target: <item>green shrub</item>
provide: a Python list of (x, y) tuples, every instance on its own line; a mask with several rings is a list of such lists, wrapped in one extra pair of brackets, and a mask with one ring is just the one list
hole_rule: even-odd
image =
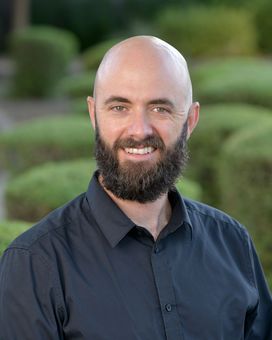
[(271, 156), (272, 134), (272, 118), (263, 121), (233, 135), (223, 146), (219, 164), (219, 186), (221, 190), (222, 200), (222, 204), (226, 209), (239, 218), (247, 225), (261, 234), (263, 231), (271, 229), (272, 211), (271, 201), (272, 183), (272, 160)]
[(272, 62), (267, 60), (250, 58), (238, 58), (234, 59), (216, 60), (199, 64), (193, 68), (191, 74), (195, 92), (195, 98), (207, 104), (211, 103), (234, 102), (242, 102), (272, 107), (271, 85), (272, 83)]
[(114, 45), (120, 41), (119, 39), (110, 39), (97, 44), (90, 47), (83, 53), (82, 58), (84, 64), (87, 70), (96, 70), (98, 67), (105, 53)]
[(85, 102), (88, 95), (92, 95), (95, 78), (95, 72), (90, 71), (92, 72), (87, 72), (82, 74), (78, 74), (70, 76), (63, 78), (59, 84), (59, 91), (61, 94), (71, 98), (84, 98)]
[(222, 200), (222, 207), (248, 227), (254, 239), (262, 261), (265, 271), (271, 275), (272, 261), (272, 231), (271, 227), (272, 213), (271, 199), (272, 185), (272, 160), (271, 156), (272, 134), (272, 119), (265, 122), (255, 125), (233, 135), (225, 144), (223, 148), (218, 167), (219, 175), (219, 186), (221, 190)]
[[(49, 163), (36, 167), (13, 179), (8, 183), (6, 191), (6, 201), (8, 216), (13, 218), (31, 221), (36, 221), (52, 210), (63, 204), (82, 192), (86, 191), (91, 176), (96, 167), (95, 162), (88, 160), (78, 160), (70, 162), (63, 162), (58, 164), (54, 163)], [(194, 199), (199, 199), (200, 193), (200, 189), (198, 185), (189, 181), (182, 179), (178, 186), (184, 196), (190, 197)]]
[(232, 9), (217, 7), (191, 7), (183, 9), (177, 7), (173, 7), (162, 11), (155, 22), (159, 36), (166, 40), (187, 56), (194, 57), (204, 57), (228, 55), (249, 55), (256, 52), (256, 34), (255, 29), (251, 15), (247, 12), (240, 9)]
[(258, 42), (260, 47), (262, 51), (268, 53), (272, 53), (272, 42), (271, 38), (272, 26), (271, 13), (272, 15), (272, 2), (269, 0), (263, 0), (259, 2), (258, 1), (258, 6), (256, 11), (255, 18), (257, 28)]
[(20, 234), (26, 230), (30, 227), (30, 224), (29, 224), (25, 222), (3, 220), (5, 221), (0, 221), (0, 256), (1, 256), (3, 252), (12, 241)]
[(71, 162), (51, 163), (47, 163), (37, 167), (33, 168), (21, 175), (16, 177), (9, 182), (6, 189), (6, 203), (8, 216), (16, 219), (20, 219), (28, 221), (36, 221), (40, 219), (45, 215), (54, 209), (62, 205), (79, 194), (87, 190), (88, 183), (95, 168), (95, 162), (84, 160), (78, 160)]
[(176, 186), (179, 192), (184, 196), (188, 197), (194, 200), (201, 200), (202, 196), (202, 190), (199, 184), (191, 180), (182, 178), (177, 182)]
[(77, 114), (81, 114), (87, 116), (85, 117), (89, 116), (89, 114), (87, 102), (86, 98), (80, 98), (82, 99), (77, 98), (79, 99), (73, 99), (71, 103), (71, 109), (73, 113)]
[(218, 206), (220, 199), (218, 186), (216, 180), (216, 172), (218, 159), (222, 146), (223, 142), (235, 132), (247, 126), (251, 126), (263, 120), (272, 119), (272, 115), (270, 110), (242, 104), (219, 104), (217, 105), (203, 106), (201, 112), (199, 124), (189, 140), (189, 148), (191, 157), (187, 171), (188, 176), (199, 182), (203, 190), (203, 199), (206, 203)]
[(3, 166), (8, 167), (11, 171), (16, 172), (21, 171), (34, 165), (53, 160), (68, 160), (83, 157), (91, 157), (94, 145), (94, 133), (90, 121), (88, 117), (66, 116), (59, 116), (59, 117), (39, 119), (28, 122), (5, 132), (0, 135), (0, 160)]
[(15, 32), (11, 37), (11, 46), (12, 54), (16, 64), (16, 70), (13, 85), (13, 91), (16, 96), (30, 96), (39, 97), (51, 95), (54, 91), (57, 84), (60, 79), (64, 74), (67, 68), (68, 64), (75, 55), (77, 51), (77, 40), (73, 34), (59, 29), (43, 26), (35, 26)]

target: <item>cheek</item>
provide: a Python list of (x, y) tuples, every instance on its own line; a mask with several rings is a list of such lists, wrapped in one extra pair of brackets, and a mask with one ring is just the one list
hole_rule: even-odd
[(113, 146), (114, 142), (120, 137), (122, 129), (121, 129), (120, 125), (119, 125), (114, 122), (102, 120), (97, 122), (98, 124), (100, 134), (103, 139), (109, 146)]

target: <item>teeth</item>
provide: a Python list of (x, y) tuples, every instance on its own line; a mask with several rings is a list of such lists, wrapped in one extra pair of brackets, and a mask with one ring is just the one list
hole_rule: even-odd
[(146, 147), (144, 148), (125, 148), (125, 150), (127, 153), (134, 154), (138, 154), (142, 155), (150, 153), (154, 151), (154, 148), (150, 147)]

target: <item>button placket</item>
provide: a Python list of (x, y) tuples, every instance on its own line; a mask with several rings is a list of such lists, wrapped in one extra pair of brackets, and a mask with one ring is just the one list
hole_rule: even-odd
[(153, 270), (154, 277), (156, 284), (164, 324), (167, 340), (178, 340), (182, 339), (181, 327), (181, 323), (179, 317), (177, 313), (177, 309), (175, 308), (176, 302), (172, 280), (172, 274), (165, 257), (165, 248), (163, 251), (162, 247), (158, 247), (158, 244), (155, 244), (152, 252), (151, 259)]

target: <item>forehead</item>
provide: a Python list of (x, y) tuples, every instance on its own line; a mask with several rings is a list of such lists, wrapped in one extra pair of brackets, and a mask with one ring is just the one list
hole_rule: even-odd
[(188, 75), (186, 66), (179, 59), (160, 48), (148, 48), (140, 46), (137, 48), (134, 46), (125, 50), (118, 51), (106, 59), (98, 71), (96, 85), (96, 99), (103, 98), (106, 96), (116, 95), (124, 97), (143, 99), (149, 100), (158, 97), (170, 97), (173, 101), (175, 97), (182, 98), (187, 95), (188, 87)]

